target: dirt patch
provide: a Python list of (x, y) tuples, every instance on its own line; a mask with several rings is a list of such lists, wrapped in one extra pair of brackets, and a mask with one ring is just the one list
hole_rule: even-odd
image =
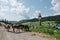
[(32, 32), (32, 35), (30, 36), (37, 36), (49, 39), (50, 40), (58, 40), (56, 38), (50, 35), (44, 34), (45, 33), (40, 33)]

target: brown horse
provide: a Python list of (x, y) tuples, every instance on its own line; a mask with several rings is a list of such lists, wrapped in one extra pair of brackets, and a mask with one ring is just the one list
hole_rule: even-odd
[[(28, 25), (24, 25), (20, 24), (22, 25), (16, 24), (18, 25), (13, 25), (12, 28), (13, 28), (13, 32), (15, 32), (15, 29), (23, 29), (27, 31), (29, 31), (29, 29)], [(20, 32), (20, 31), (19, 30), (19, 32)]]
[(9, 24), (5, 24), (3, 25), (6, 30), (9, 31), (10, 27), (10, 25)]

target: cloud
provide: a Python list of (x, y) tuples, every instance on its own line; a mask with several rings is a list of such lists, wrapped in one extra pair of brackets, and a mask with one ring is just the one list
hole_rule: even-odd
[(60, 15), (60, 0), (52, 0), (51, 2), (52, 6), (51, 9), (56, 12), (55, 15)]
[[(21, 20), (27, 18), (25, 16), (29, 12), (30, 8), (23, 4), (22, 2), (19, 2), (17, 0), (0, 0), (0, 3), (1, 5), (0, 5), (0, 16), (2, 16), (4, 19), (6, 18), (7, 20)], [(26, 14), (24, 15), (24, 14)], [(0, 18), (1, 18), (1, 17)], [(11, 19), (12, 18), (12, 19)]]
[(0, 13), (0, 20), (4, 19), (3, 15), (4, 16), (5, 15)]
[[(25, 19), (37, 18), (38, 17), (38, 13), (42, 12), (39, 10), (34, 9), (34, 6), (33, 9), (31, 7), (27, 7), (24, 3), (20, 2), (19, 2), (16, 0), (0, 0), (1, 3), (0, 8), (0, 14), (1, 18), (0, 16), (1, 20), (2, 18), (6, 19), (10, 21), (14, 20), (17, 21)], [(19, 1), (20, 1), (21, 0), (19, 0)]]
[(29, 12), (29, 8), (27, 8), (23, 5), (19, 5), (21, 6), (17, 6), (16, 8), (11, 8), (11, 10), (10, 11), (17, 14), (24, 13), (22, 12), (28, 13)]
[(33, 13), (31, 18), (38, 18), (38, 14), (42, 12), (39, 10), (35, 10), (35, 12)]
[(54, 13), (54, 15), (60, 15), (60, 13)]
[(7, 6), (0, 6), (0, 12), (5, 12), (9, 10), (9, 7)]

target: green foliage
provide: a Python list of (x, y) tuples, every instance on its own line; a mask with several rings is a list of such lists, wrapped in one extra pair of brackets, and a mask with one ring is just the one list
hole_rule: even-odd
[(47, 31), (50, 35), (54, 34), (54, 30), (52, 29), (48, 29), (48, 31)]
[[(60, 29), (58, 29), (50, 27), (46, 27), (45, 24), (47, 24), (49, 22), (51, 24), (55, 24), (55, 21), (46, 21), (41, 23), (45, 25), (43, 26), (39, 26), (39, 22), (28, 22), (23, 24), (32, 24), (35, 25), (33, 26), (37, 28), (32, 29), (34, 28), (30, 28), (30, 31), (33, 32), (39, 32), (40, 34), (40, 32), (48, 34), (53, 36), (60, 40)], [(56, 31), (56, 32), (53, 31), (57, 30)]]
[(56, 29), (57, 32), (54, 33), (54, 36), (58, 39), (60, 40), (60, 29)]
[[(41, 23), (45, 26), (39, 26), (39, 22), (38, 18), (37, 18), (32, 19), (22, 20), (18, 22), (13, 22), (12, 20), (12, 23), (16, 23), (20, 24), (20, 23), (29, 25), (33, 25), (30, 27), (34, 27), (36, 28), (31, 28), (29, 29), (33, 32), (41, 32), (52, 35), (59, 39), (60, 39), (60, 30), (50, 27), (46, 27), (45, 25), (49, 23), (51, 24), (55, 24), (55, 23), (59, 24), (60, 22), (60, 15), (56, 15), (58, 16), (52, 16), (44, 17), (41, 19)], [(2, 20), (2, 22), (7, 23), (11, 23), (7, 21), (5, 21), (7, 20)], [(54, 32), (55, 29), (57, 32)]]
[[(57, 16), (54, 16), (42, 17), (41, 22), (49, 21), (53, 21), (57, 23), (57, 24), (60, 23), (60, 15), (55, 15)], [(38, 18), (34, 18), (32, 19), (28, 19), (19, 21), (20, 23), (31, 22), (36, 22), (40, 20)]]
[(46, 33), (52, 35), (54, 34), (54, 30), (51, 28), (44, 27), (40, 26), (42, 27), (38, 27), (35, 29), (31, 29), (32, 32), (41, 32)]
[[(40, 34), (40, 32), (48, 34), (53, 36), (60, 40), (60, 29), (50, 28), (52, 27), (46, 27), (40, 26), (35, 29), (31, 29), (32, 32), (39, 32)], [(55, 29), (56, 32), (54, 32)]]

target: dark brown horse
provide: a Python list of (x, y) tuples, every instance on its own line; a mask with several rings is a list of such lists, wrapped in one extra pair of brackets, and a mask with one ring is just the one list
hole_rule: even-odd
[(24, 25), (20, 24), (22, 25), (16, 24), (18, 25), (13, 25), (12, 28), (13, 28), (13, 32), (15, 32), (15, 29), (23, 29), (27, 31), (29, 31), (29, 29), (28, 25)]

